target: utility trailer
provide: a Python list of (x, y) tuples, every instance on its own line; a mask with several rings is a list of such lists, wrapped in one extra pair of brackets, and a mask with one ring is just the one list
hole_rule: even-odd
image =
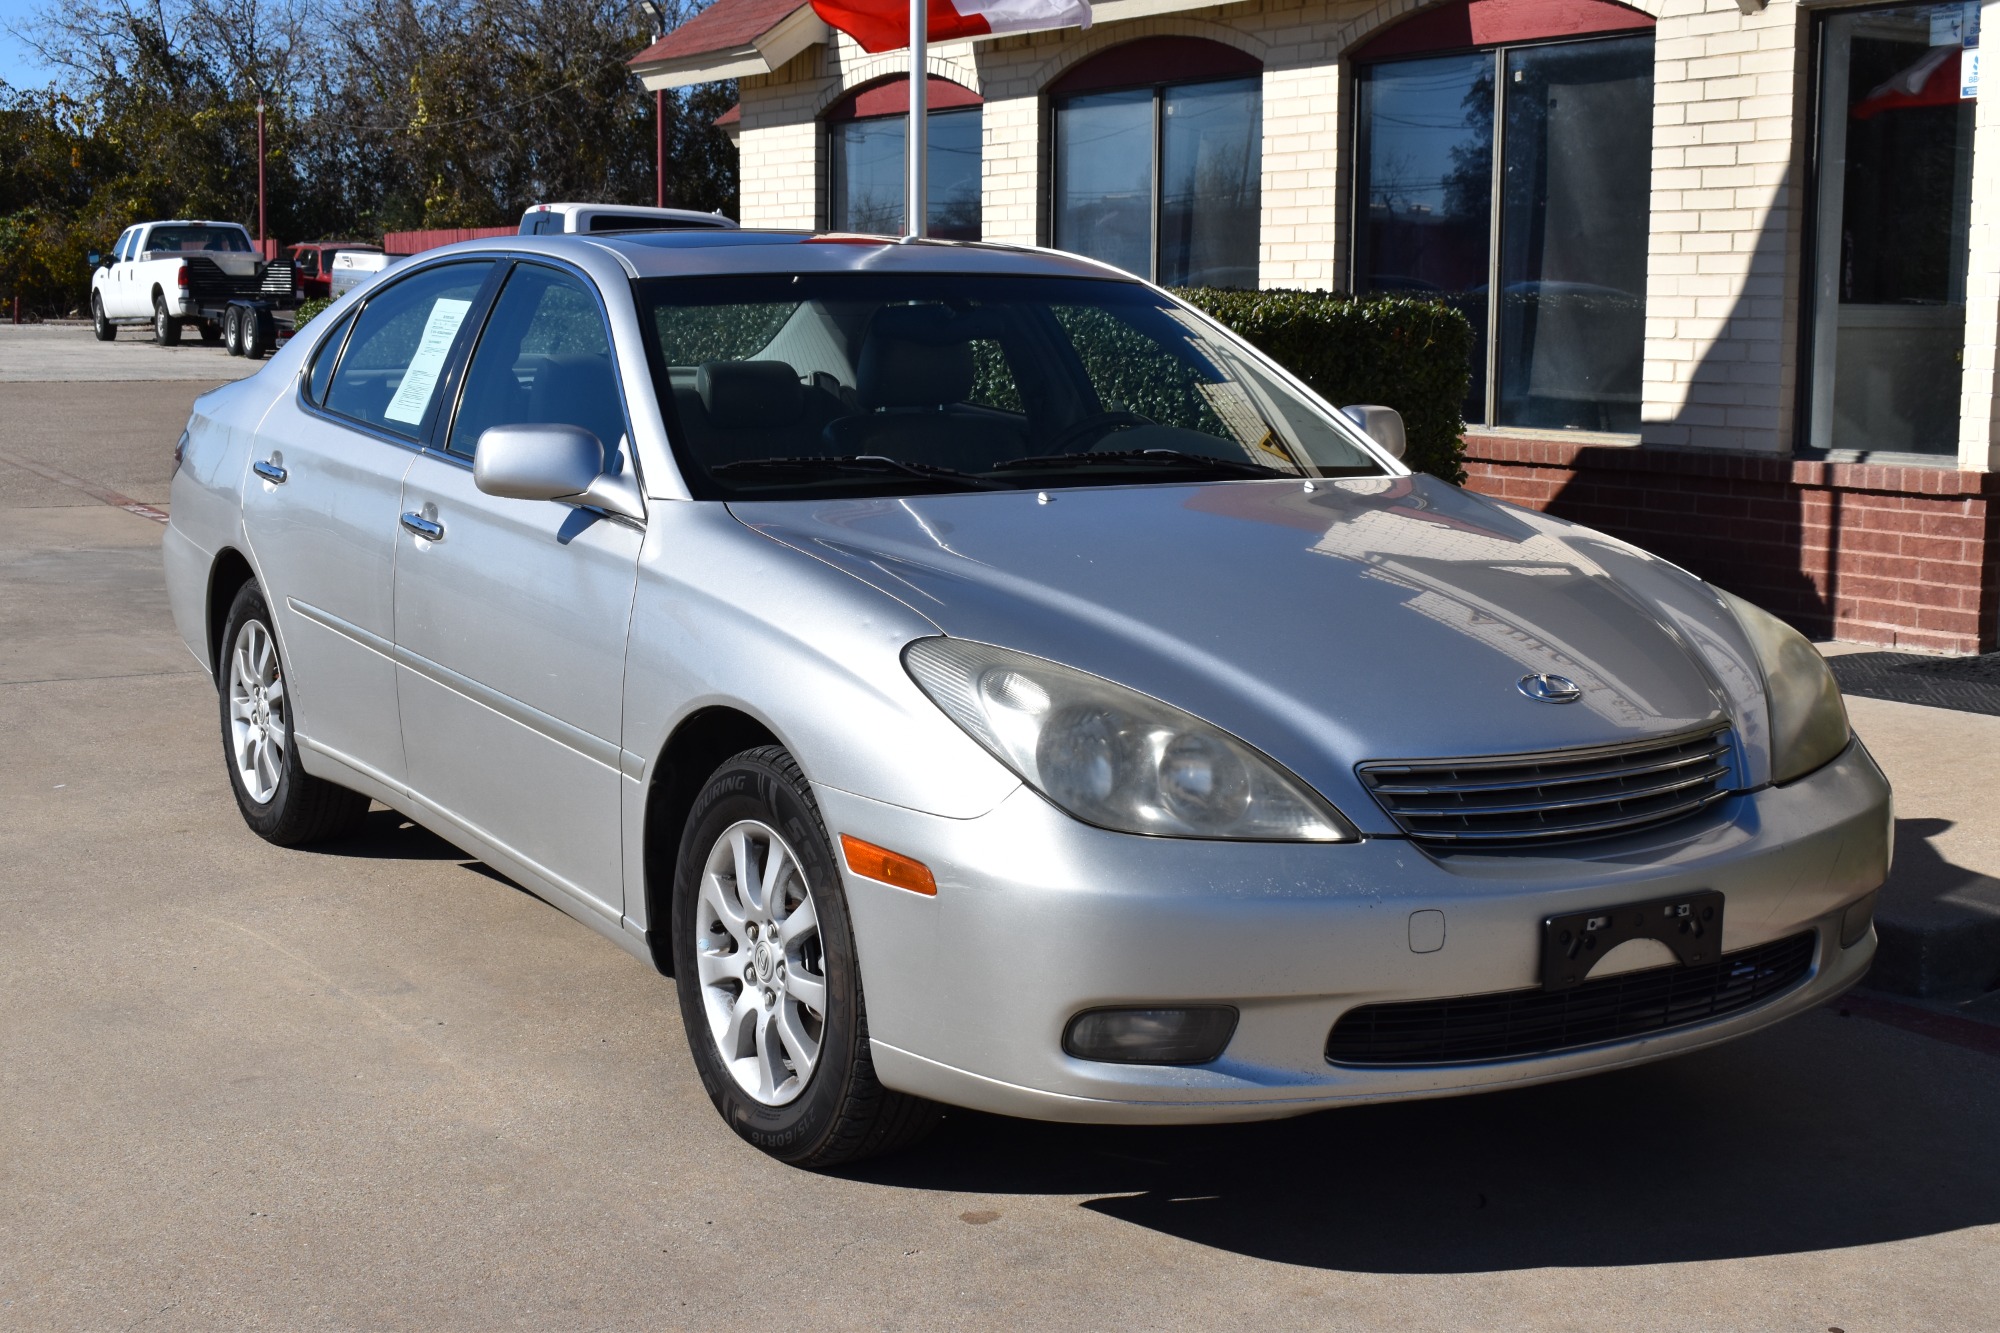
[(301, 303), (294, 266), (291, 260), (275, 260), (259, 266), (259, 271), (246, 276), (232, 275), (204, 255), (192, 254), (184, 259), (186, 293), (197, 319), (221, 327), (223, 344), (230, 355), (256, 359), (275, 349), (281, 335), (275, 312), (294, 309)]

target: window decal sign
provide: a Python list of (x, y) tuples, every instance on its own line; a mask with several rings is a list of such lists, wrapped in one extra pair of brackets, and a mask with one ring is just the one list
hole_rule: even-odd
[(456, 334), (472, 303), (467, 299), (440, 299), (432, 306), (413, 358), (385, 412), (387, 420), (411, 424), (421, 422)]

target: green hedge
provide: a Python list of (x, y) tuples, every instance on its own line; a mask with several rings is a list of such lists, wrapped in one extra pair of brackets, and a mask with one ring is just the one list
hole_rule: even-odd
[(1463, 314), (1441, 303), (1399, 296), (1354, 297), (1322, 291), (1273, 290), (1253, 291), (1189, 288), (1175, 292), (1260, 348), (1333, 404), (1376, 403), (1396, 408), (1403, 416), (1407, 434), (1406, 465), (1455, 483), (1464, 481), (1461, 408), (1468, 388), (1474, 334)]
[(331, 298), (313, 297), (301, 303), (294, 315), (293, 328), (294, 333), (306, 326), (310, 321), (332, 304)]

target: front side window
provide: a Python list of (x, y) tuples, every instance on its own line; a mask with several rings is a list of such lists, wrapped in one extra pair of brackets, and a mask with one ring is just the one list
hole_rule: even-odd
[(1061, 486), (1373, 475), (1383, 471), (1352, 433), (1204, 317), (1136, 283), (1110, 280), (847, 274), (654, 280), (640, 285), (642, 322), (654, 342), (655, 379), (686, 478), (706, 498), (802, 498)]
[(1261, 81), (1257, 76), (1073, 93), (1055, 101), (1055, 176), (1053, 234), (1056, 247), (1099, 259), (1164, 285), (1254, 288), (1257, 282), (1261, 196)]
[(1816, 449), (1956, 454), (1964, 342), (1975, 101), (1963, 79), (1968, 42), (1976, 42), (1978, 6), (1953, 3), (1840, 11), (1822, 18), (1809, 440)]
[(1359, 291), (1417, 294), (1445, 300), (1466, 314), (1477, 335), (1465, 419), (1512, 427), (1632, 433), (1639, 430), (1651, 150), (1653, 37), (1647, 33), (1382, 61), (1362, 66), (1357, 94), (1358, 182), (1355, 285)]
[(447, 450), (464, 457), (474, 456), (479, 435), (493, 426), (533, 424), (573, 425), (591, 431), (608, 451), (618, 448), (626, 432), (620, 394), (608, 337), (597, 301), (578, 279), (554, 269), (525, 262), (514, 269), (497, 299), (469, 363), (457, 416), (449, 435)]
[[(907, 111), (897, 114), (834, 121), (830, 126), (830, 226), (832, 230), (896, 236), (904, 232)], [(981, 107), (973, 106), (931, 111), (927, 117), (927, 153), (928, 235), (940, 239), (977, 241), (981, 236)]]
[(329, 410), (408, 438), (420, 438), (445, 367), (469, 311), (492, 267), (492, 260), (445, 264), (411, 275), (376, 292), (362, 309), (332, 377), (324, 405)]

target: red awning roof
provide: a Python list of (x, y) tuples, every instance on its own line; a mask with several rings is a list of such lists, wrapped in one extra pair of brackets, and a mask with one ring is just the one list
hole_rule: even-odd
[(633, 58), (630, 63), (637, 64), (682, 59), (721, 52), (746, 46), (804, 6), (803, 0), (717, 0), (706, 9)]

